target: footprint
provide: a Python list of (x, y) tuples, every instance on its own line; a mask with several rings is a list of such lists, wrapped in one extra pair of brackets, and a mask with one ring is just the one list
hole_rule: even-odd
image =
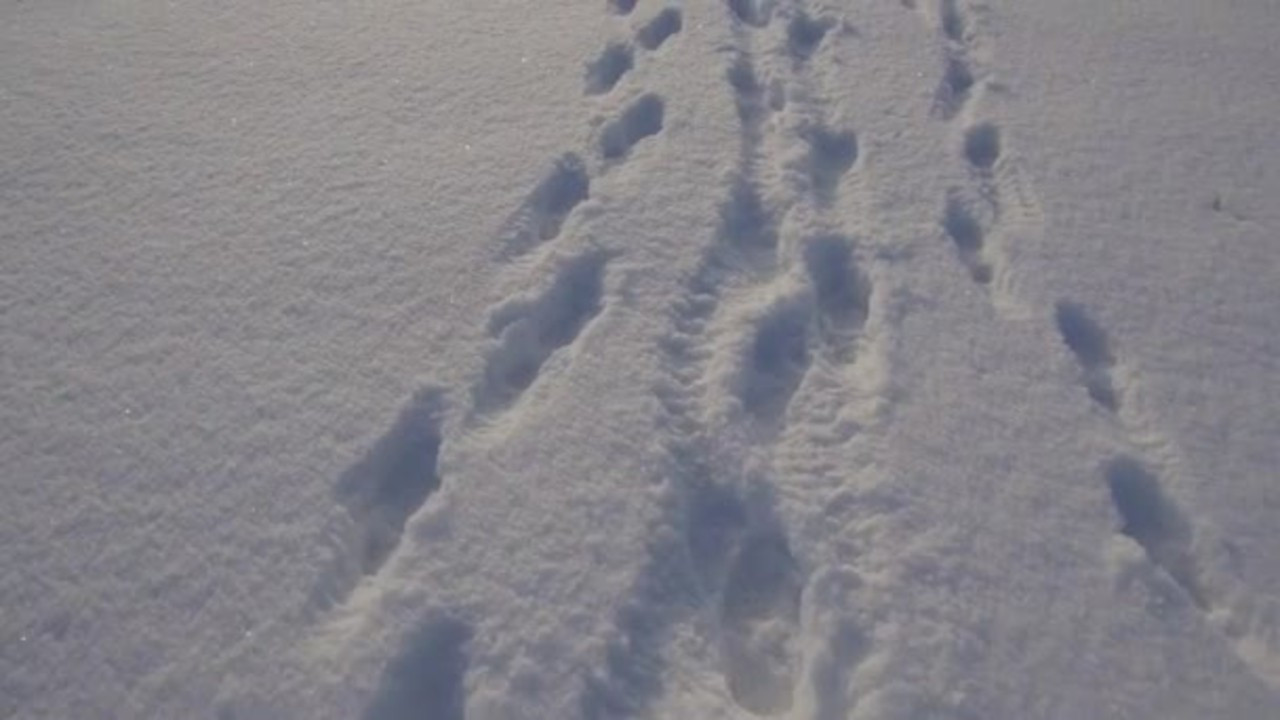
[(504, 252), (514, 255), (526, 252), (534, 247), (557, 237), (566, 218), (578, 205), (590, 196), (590, 180), (582, 160), (576, 154), (567, 153), (556, 161), (551, 170), (529, 195), (511, 222), (513, 229), (505, 233)]
[(1186, 593), (1193, 603), (1203, 611), (1208, 611), (1210, 606), (1192, 554), (1192, 527), (1180, 510), (1164, 493), (1157, 477), (1138, 461), (1128, 456), (1121, 456), (1108, 462), (1103, 470), (1113, 503), (1122, 521), (1119, 531), (1139, 544), (1153, 563), (1165, 571)]
[(849, 696), (851, 675), (869, 651), (868, 640), (853, 622), (845, 620), (837, 624), (809, 673), (814, 695), (814, 709), (813, 720), (847, 720), (855, 703)]
[(773, 4), (772, 0), (727, 0), (727, 5), (737, 20), (744, 23), (757, 28), (766, 26), (771, 20)]
[(335, 490), (338, 501), (346, 508), (357, 528), (354, 546), (347, 551), (355, 566), (339, 573), (338, 588), (330, 588), (329, 596), (343, 596), (352, 588), (359, 575), (371, 575), (377, 573), (400, 542), (407, 521), (440, 486), (437, 463), (441, 441), (441, 426), (445, 408), (444, 393), (438, 389), (428, 388), (417, 393), (392, 426), (360, 460), (343, 474)]
[(966, 26), (965, 18), (958, 5), (957, 0), (940, 0), (939, 12), (940, 16), (940, 25), (945, 37), (954, 42), (963, 42)]
[(728, 574), (721, 603), (724, 672), (729, 691), (736, 704), (755, 715), (776, 715), (789, 711), (794, 703), (796, 640), (802, 585), (801, 573), (784, 536), (775, 530), (766, 530), (749, 535), (738, 550)]
[(1001, 149), (999, 129), (993, 124), (984, 122), (975, 125), (966, 130), (964, 145), (964, 154), (970, 164), (974, 167), (981, 170), (989, 170), (999, 157)]
[(406, 641), (398, 657), (390, 662), (384, 672), (375, 698), (363, 715), (363, 720), (419, 720), (426, 717), (435, 720), (464, 720), (466, 695), (464, 682), (469, 663), (467, 648), (473, 635), (470, 625), (454, 619), (444, 618), (425, 625)]
[(745, 178), (739, 178), (732, 183), (729, 193), (729, 197), (720, 210), (720, 236), (733, 247), (745, 250), (772, 250), (777, 244), (777, 223), (771, 212), (766, 208), (757, 188)]
[(607, 260), (606, 253), (596, 252), (576, 258), (560, 269), (552, 286), (537, 299), (509, 303), (494, 312), (490, 321), (490, 334), (498, 339), (498, 344), (489, 355), (484, 375), (474, 394), (477, 412), (484, 413), (509, 406), (536, 380), (544, 364), (555, 351), (573, 342), (585, 327), (602, 310), (604, 273)]
[(808, 343), (808, 326), (811, 309), (802, 298), (782, 300), (770, 308), (759, 322), (752, 340), (748, 347), (739, 387), (739, 395), (745, 409), (758, 419), (776, 419), (784, 414), (791, 398), (801, 382), (810, 362)]
[(650, 93), (642, 96), (631, 104), (618, 119), (606, 126), (601, 136), (600, 145), (602, 154), (605, 159), (618, 159), (627, 155), (636, 144), (646, 138), (656, 135), (663, 129), (665, 106), (663, 99), (655, 94)]
[(764, 93), (753, 66), (745, 57), (740, 57), (730, 67), (726, 73), (726, 78), (733, 89), (740, 122), (746, 128), (755, 127), (760, 121), (764, 106), (763, 99)]
[(1114, 412), (1118, 409), (1119, 399), (1111, 378), (1111, 371), (1115, 363), (1109, 340), (1104, 330), (1092, 319), (1080, 304), (1062, 300), (1056, 305), (1055, 319), (1058, 330), (1064, 342), (1074, 355), (1083, 373), (1083, 380), (1090, 397), (1105, 409)]
[(820, 337), (829, 345), (841, 345), (864, 325), (868, 315), (871, 284), (854, 266), (850, 240), (839, 236), (821, 236), (809, 241), (804, 250), (805, 267), (815, 292), (818, 315), (818, 329)]
[(805, 130), (802, 134), (810, 149), (807, 160), (808, 170), (815, 192), (823, 202), (830, 202), (841, 179), (855, 164), (858, 156), (858, 147), (856, 134), (850, 130), (835, 131), (819, 126), (815, 126)]
[(634, 53), (629, 45), (622, 43), (610, 43), (602, 52), (599, 58), (587, 66), (585, 84), (586, 93), (590, 95), (598, 95), (607, 93), (613, 89), (624, 75), (632, 69), (634, 64)]
[(835, 21), (830, 18), (811, 19), (806, 13), (799, 11), (789, 23), (787, 29), (788, 50), (794, 60), (800, 62), (808, 60), (815, 52), (829, 30), (835, 25)]
[(972, 72), (965, 61), (958, 57), (951, 57), (947, 61), (943, 77), (936, 95), (935, 104), (935, 114), (944, 120), (949, 120), (955, 117), (963, 108), (968, 99), (975, 82)]
[(969, 207), (958, 193), (954, 192), (948, 197), (942, 223), (944, 229), (956, 247), (958, 257), (976, 283), (984, 285), (989, 284), (993, 278), (993, 269), (983, 258), (984, 234), (982, 227)]
[(633, 11), (637, 3), (637, 0), (608, 0), (609, 9), (614, 13), (620, 15), (628, 15)]
[(682, 28), (682, 14), (679, 9), (668, 7), (663, 10), (637, 32), (637, 41), (645, 50), (654, 51), (661, 47), (670, 37), (680, 32)]
[(699, 464), (686, 469), (689, 496), (687, 514), (684, 521), (686, 546), (696, 575), (705, 590), (713, 590), (722, 587), (734, 550), (740, 542), (748, 521), (746, 507), (741, 498), (729, 488), (718, 485), (710, 480), (710, 471)]

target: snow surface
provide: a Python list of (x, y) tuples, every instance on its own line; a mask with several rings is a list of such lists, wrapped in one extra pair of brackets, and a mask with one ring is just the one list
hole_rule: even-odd
[(1280, 46), (1280, 7), (1272, 0), (573, 0), (15, 2), (0, 6), (0, 460), (5, 501), (0, 512), (0, 718), (472, 720), (767, 717), (874, 720), (1280, 718)]

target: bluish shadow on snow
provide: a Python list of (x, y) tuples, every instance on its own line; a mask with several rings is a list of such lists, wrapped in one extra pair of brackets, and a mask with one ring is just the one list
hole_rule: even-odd
[(469, 663), (467, 646), (473, 634), (470, 626), (458, 620), (445, 618), (427, 624), (407, 639), (398, 657), (392, 660), (384, 671), (376, 697), (364, 714), (364, 720), (465, 720), (465, 677)]

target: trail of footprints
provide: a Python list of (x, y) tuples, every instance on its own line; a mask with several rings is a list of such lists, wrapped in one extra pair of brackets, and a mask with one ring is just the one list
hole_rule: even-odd
[[(443, 388), (427, 388), (413, 397), (391, 428), (338, 481), (334, 497), (346, 509), (351, 523), (331, 541), (334, 561), (318, 582), (312, 605), (320, 613), (344, 603), (363, 578), (379, 574), (400, 544), (406, 525), (442, 484), (438, 464), (451, 397)], [(605, 307), (608, 264), (613, 257), (606, 251), (590, 248), (571, 254), (551, 251), (534, 268), (551, 270), (540, 289), (517, 295), (490, 310), (485, 334), (490, 338), (481, 373), (470, 389), (465, 428), (486, 424), (516, 406), (540, 378), (548, 361), (573, 345)], [(502, 227), (498, 240), (500, 259), (513, 260), (559, 239), (571, 214), (590, 197), (593, 178), (622, 165), (640, 142), (663, 131), (665, 106), (662, 96), (645, 92), (627, 103), (598, 135), (596, 172), (582, 154), (571, 152), (559, 157)], [(444, 617), (425, 622), (385, 670), (382, 685), (365, 715), (369, 720), (385, 720), (423, 712), (433, 717), (461, 719), (464, 705), (463, 686), (472, 627), (458, 618)], [(587, 68), (587, 94), (603, 94), (613, 89), (634, 63), (634, 51), (630, 44), (612, 44)], [(638, 29), (635, 43), (646, 51), (656, 51), (682, 29), (681, 11), (667, 7)], [(635, 8), (635, 0), (613, 0), (608, 7), (616, 14), (626, 16)]]
[[(664, 525), (654, 530), (648, 565), (635, 582), (632, 601), (619, 613), (604, 669), (585, 676), (580, 708), (588, 720), (641, 715), (661, 696), (665, 645), (677, 625), (691, 620), (713, 636), (728, 694), (742, 710), (771, 717), (792, 709), (802, 660), (798, 647), (801, 599), (812, 577), (791, 550), (787, 530), (776, 513), (773, 483), (723, 451), (722, 435), (759, 440), (764, 456), (786, 426), (788, 405), (819, 354), (846, 367), (856, 362), (856, 345), (875, 297), (871, 283), (859, 268), (857, 239), (838, 232), (817, 233), (788, 248), (779, 243), (780, 227), (797, 206), (822, 214), (859, 158), (855, 132), (814, 121), (782, 130), (767, 120), (786, 104), (785, 75), (760, 80), (753, 44), (779, 19), (786, 20), (783, 43), (798, 82), (835, 21), (807, 13), (800, 1), (724, 0), (740, 46), (725, 78), (737, 103), (741, 128), (741, 160), (721, 210), (719, 229), (671, 311), (671, 331), (662, 344), (666, 378), (657, 389), (666, 436)], [(343, 603), (362, 578), (379, 573), (399, 544), (406, 525), (442, 483), (437, 466), (450, 399), (444, 389), (426, 388), (411, 400), (391, 428), (341, 477), (334, 494), (350, 515), (351, 529), (334, 542), (336, 561), (319, 583), (315, 605), (321, 610)], [(501, 303), (490, 312), (483, 369), (470, 391), (470, 421), (485, 423), (519, 405), (554, 356), (572, 346), (604, 309), (610, 255), (598, 249), (566, 257), (549, 253), (550, 279), (538, 290)], [(640, 143), (663, 132), (666, 107), (662, 96), (644, 91), (628, 102), (598, 133), (596, 170), (577, 152), (561, 156), (502, 227), (499, 254), (509, 261), (556, 242), (573, 212), (590, 197), (592, 180), (624, 164)], [(1100, 468), (1121, 523), (1119, 528), (1207, 614), (1221, 609), (1196, 556), (1193, 525), (1143, 459), (1119, 454)], [(399, 718), (409, 707), (440, 718), (462, 718), (470, 624), (448, 617), (427, 621), (388, 666), (367, 719)], [(985, 288), (1003, 270), (1003, 260), (986, 239), (1000, 218), (1001, 131), (994, 123), (966, 121), (958, 154), (970, 169), (971, 186), (951, 188), (939, 222), (969, 277)], [(1102, 410), (1119, 417), (1125, 395), (1114, 374), (1117, 358), (1105, 333), (1080, 304), (1064, 301), (1055, 308), (1056, 329), (1078, 365), (1083, 389)], [(959, 0), (941, 0), (934, 10), (945, 57), (933, 112), (944, 123), (966, 116), (979, 80), (972, 69), (969, 22)], [(638, 52), (657, 52), (683, 28), (680, 10), (668, 6), (636, 29), (633, 41), (609, 43), (586, 67), (584, 93), (609, 97), (637, 63)], [(808, 670), (822, 717), (843, 717), (850, 709), (821, 689), (842, 686), (865, 653), (861, 631), (838, 618), (820, 661)], [(706, 404), (720, 330), (745, 312), (751, 317), (748, 334), (735, 348), (735, 390), (742, 412), (721, 425), (709, 425)], [(761, 165), (796, 140), (805, 145), (807, 187), (781, 192)], [(636, 0), (608, 0), (607, 9), (624, 19), (635, 11)], [(778, 287), (764, 308), (743, 308), (741, 299)], [(902, 0), (904, 7), (923, 13), (914, 0)]]
[[(1215, 563), (1195, 544), (1195, 525), (1180, 504), (1169, 493), (1150, 461), (1132, 453), (1119, 453), (1102, 464), (1099, 471), (1119, 520), (1119, 532), (1134, 541), (1151, 561), (1214, 626), (1220, 628), (1232, 642), (1245, 664), (1272, 687), (1280, 687), (1280, 679), (1274, 672), (1280, 652), (1280, 631), (1275, 626), (1276, 606), (1258, 602), (1242, 587), (1233, 588), (1245, 600), (1228, 601), (1229, 588), (1214, 588), (1205, 571)], [(985, 240), (1001, 220), (1001, 194), (1018, 191), (1001, 177), (1003, 141), (998, 125), (988, 121), (966, 120), (958, 153), (970, 170), (971, 186), (952, 188), (945, 200), (941, 226), (955, 247), (957, 258), (975, 283), (989, 288), (997, 274), (1006, 272), (1004, 258)], [(1076, 362), (1081, 386), (1092, 402), (1119, 424), (1129, 446), (1142, 428), (1135, 428), (1124, 407), (1126, 391), (1115, 372), (1120, 363), (1107, 332), (1094, 319), (1083, 304), (1063, 299), (1053, 308), (1053, 322), (1058, 335)], [(934, 108), (935, 116), (946, 123), (968, 115), (972, 95), (985, 81), (976, 78), (972, 64), (974, 33), (962, 0), (938, 0), (935, 19), (942, 39), (945, 64)], [(904, 0), (904, 6), (923, 13), (913, 0)]]
[[(804, 237), (797, 247), (783, 247), (778, 234), (789, 213), (802, 206), (820, 210), (830, 204), (842, 178), (857, 162), (857, 141), (854, 132), (813, 123), (791, 128), (767, 121), (782, 105), (781, 76), (762, 83), (755, 63), (754, 34), (770, 27), (775, 17), (790, 17), (782, 39), (788, 56), (800, 66), (816, 53), (833, 20), (808, 16), (798, 4), (776, 10), (768, 4), (730, 0), (727, 4), (740, 46), (725, 76), (739, 108), (741, 156), (721, 209), (719, 228), (671, 311), (671, 333), (663, 340), (665, 378), (655, 390), (664, 407), (660, 426), (667, 431), (665, 478), (667, 513), (655, 537), (666, 538), (665, 528), (678, 527), (678, 537), (653, 543), (649, 565), (635, 584), (635, 599), (619, 617), (607, 669), (588, 678), (583, 698), (584, 717), (593, 719), (641, 715), (661, 692), (662, 642), (675, 625), (692, 620), (715, 648), (728, 695), (741, 709), (761, 717), (782, 714), (793, 708), (801, 659), (799, 644), (801, 598), (808, 579), (802, 561), (792, 554), (787, 529), (775, 510), (774, 483), (765, 473), (748, 469), (732, 441), (758, 441), (765, 457), (786, 426), (789, 403), (820, 353), (839, 363), (854, 363), (851, 350), (868, 316), (873, 288), (857, 266), (855, 239), (834, 232)], [(800, 189), (771, 187), (776, 180), (761, 165), (775, 161), (793, 144), (802, 143), (808, 185)], [(719, 389), (715, 374), (727, 364), (739, 410), (723, 420), (708, 412), (709, 389)], [(819, 683), (838, 665), (854, 661), (851, 653), (833, 652), (830, 660), (812, 672)], [(677, 608), (653, 598), (675, 583), (688, 603)], [(722, 342), (725, 332), (742, 332), (741, 341)], [(750, 305), (760, 296), (773, 297), (762, 308)], [(721, 363), (726, 346), (737, 357)]]

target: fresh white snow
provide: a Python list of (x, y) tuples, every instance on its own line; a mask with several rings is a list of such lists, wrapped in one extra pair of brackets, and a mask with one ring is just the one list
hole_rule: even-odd
[(0, 7), (0, 541), (0, 719), (481, 720), (774, 717), (801, 720), (1233, 719), (1280, 718), (1280, 35), (1280, 6), (1271, 0), (526, 0), (318, 2), (11, 1)]

